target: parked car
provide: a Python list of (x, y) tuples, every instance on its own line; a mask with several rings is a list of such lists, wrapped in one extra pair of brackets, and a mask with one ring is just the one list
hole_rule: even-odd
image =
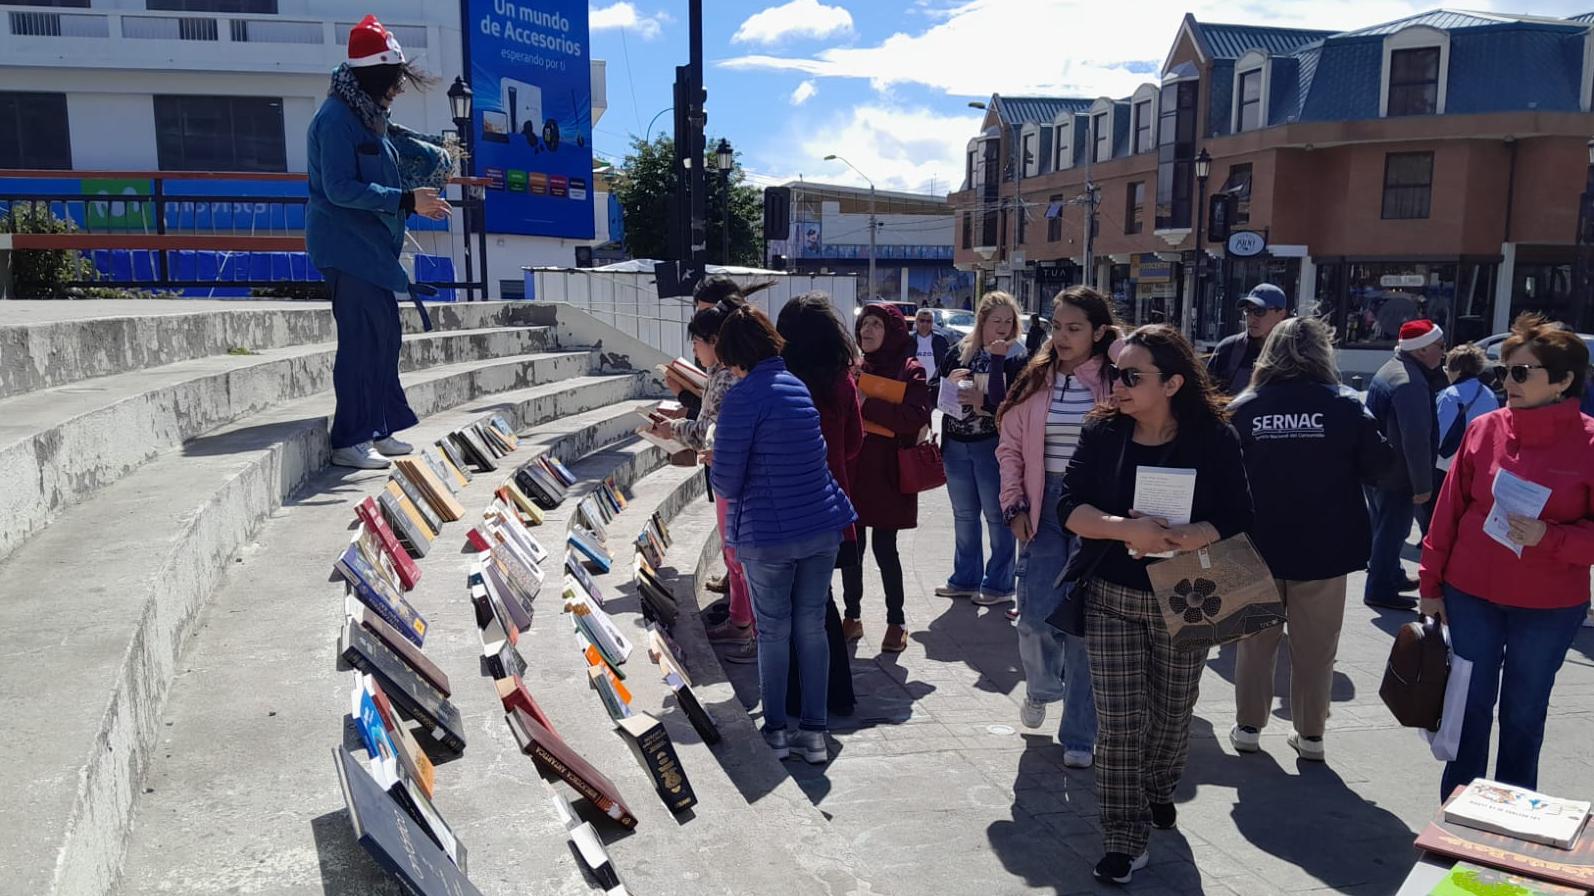
[(973, 332), (976, 318), (973, 312), (960, 309), (933, 308), (929, 309), (933, 316), (936, 328), (946, 334), (950, 340), (955, 341)]

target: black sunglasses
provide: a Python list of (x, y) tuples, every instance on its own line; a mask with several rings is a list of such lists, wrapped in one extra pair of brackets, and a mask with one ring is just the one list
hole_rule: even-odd
[(1261, 317), (1268, 313), (1271, 309), (1248, 303), (1244, 303), (1239, 306), (1242, 313), (1256, 317)]
[(1516, 365), (1500, 365), (1497, 370), (1506, 372), (1516, 384), (1525, 384), (1535, 369), (1548, 369), (1545, 365), (1537, 364), (1518, 364)]
[[(1115, 365), (1108, 365), (1107, 370), (1109, 380), (1120, 381), (1128, 388), (1136, 388), (1145, 376), (1151, 375), (1134, 368), (1121, 368)], [(1164, 380), (1168, 379), (1166, 374), (1158, 371), (1154, 374)]]

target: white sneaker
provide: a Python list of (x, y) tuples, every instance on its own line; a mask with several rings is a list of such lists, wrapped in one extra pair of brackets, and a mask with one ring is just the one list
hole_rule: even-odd
[(1008, 603), (1012, 601), (1014, 597), (1013, 593), (999, 594), (983, 591), (971, 596), (971, 602), (980, 606), (993, 606)]
[(350, 446), (333, 450), (330, 463), (331, 465), (358, 469), (379, 470), (388, 468), (391, 462), (377, 452), (369, 441)]
[(1302, 759), (1310, 761), (1323, 762), (1326, 758), (1325, 746), (1321, 737), (1314, 739), (1301, 736), (1298, 732), (1291, 732), (1287, 739), (1288, 745), (1297, 751)]
[(1093, 751), (1079, 750), (1065, 750), (1063, 760), (1064, 767), (1078, 769), (1087, 769), (1092, 767), (1094, 759)]
[(373, 443), (374, 450), (387, 457), (407, 455), (413, 453), (413, 446), (396, 438), (390, 436)]
[(1232, 746), (1239, 752), (1251, 753), (1258, 752), (1260, 748), (1260, 741), (1259, 730), (1248, 726), (1243, 726), (1236, 724), (1231, 729), (1229, 736)]
[(1041, 727), (1045, 720), (1047, 712), (1046, 704), (1035, 702), (1025, 698), (1021, 706), (1020, 719), (1024, 727), (1034, 729)]

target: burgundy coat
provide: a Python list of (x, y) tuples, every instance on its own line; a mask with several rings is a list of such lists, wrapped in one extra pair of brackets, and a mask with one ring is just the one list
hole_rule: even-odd
[[(816, 403), (819, 411), (821, 431), (827, 446), (827, 464), (833, 477), (847, 495), (853, 496), (848, 469), (861, 450), (863, 434), (861, 413), (855, 384), (849, 376), (839, 376), (830, 401), (825, 403)], [(854, 527), (850, 526), (844, 531), (845, 541), (857, 541)]]
[(903, 403), (894, 404), (875, 398), (864, 398), (860, 409), (865, 420), (890, 429), (895, 438), (865, 432), (862, 449), (849, 468), (850, 496), (862, 526), (895, 529), (911, 529), (917, 526), (917, 494), (900, 491), (898, 449), (914, 447), (922, 430), (930, 422), (932, 405), (925, 372), (912, 353), (913, 345), (901, 313), (891, 305), (871, 305), (864, 308), (863, 315), (878, 314), (886, 319), (887, 341), (879, 350), (864, 357), (864, 372), (903, 381), (907, 384)]

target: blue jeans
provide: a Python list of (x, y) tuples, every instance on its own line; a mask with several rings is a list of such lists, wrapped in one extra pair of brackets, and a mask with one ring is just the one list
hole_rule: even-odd
[(1403, 589), (1406, 577), (1400, 561), (1401, 550), (1409, 535), (1414, 519), (1413, 495), (1409, 492), (1364, 487), (1372, 531), (1371, 548), (1363, 599), (1382, 599), (1397, 595)]
[[(955, 539), (954, 566), (948, 585), (955, 588), (983, 591), (992, 595), (1007, 596), (1014, 593), (1015, 559), (1015, 539), (1004, 521), (1000, 500), (1000, 475), (996, 455), (998, 439), (994, 437), (974, 442), (943, 440), (942, 451), (947, 479), (947, 487), (953, 510)], [(989, 560), (982, 563), (981, 516), (992, 548)]]
[(829, 663), (829, 647), (825, 632), (825, 610), (840, 537), (839, 531), (789, 544), (738, 547), (738, 557), (743, 565), (757, 621), (758, 667), (766, 730), (782, 730), (788, 726), (787, 703), (788, 675), (794, 649), (801, 692), (801, 729), (815, 731), (826, 731)]
[(1062, 590), (1054, 585), (1076, 547), (1076, 538), (1062, 529), (1055, 508), (1062, 492), (1062, 475), (1049, 473), (1039, 527), (1019, 559), (1018, 602), (1020, 616), (1017, 628), (1020, 657), (1026, 679), (1027, 699), (1038, 703), (1065, 702), (1058, 737), (1065, 750), (1093, 751), (1097, 737), (1097, 718), (1085, 639), (1060, 631), (1045, 621), (1059, 606)]
[(1532, 789), (1537, 789), (1538, 758), (1543, 741), (1548, 706), (1555, 677), (1584, 620), (1588, 604), (1559, 609), (1530, 609), (1503, 606), (1445, 585), (1445, 611), (1454, 652), (1473, 663), (1457, 758), (1447, 764), (1442, 781), (1442, 798), (1448, 798), (1454, 788), (1488, 775), (1488, 757), (1497, 694), (1501, 729), (1493, 781)]
[(336, 406), (330, 433), (331, 448), (336, 449), (381, 439), (417, 424), (418, 420), (408, 404), (399, 376), (402, 328), (394, 293), (356, 276), (329, 269), (323, 273), (329, 284), (337, 333), (337, 348), (332, 372)]

